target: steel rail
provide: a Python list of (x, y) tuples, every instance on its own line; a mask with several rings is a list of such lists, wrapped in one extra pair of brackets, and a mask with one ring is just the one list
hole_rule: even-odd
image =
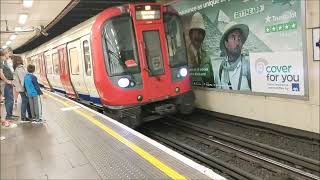
[(188, 155), (193, 158), (194, 158), (207, 165), (215, 168), (237, 179), (246, 179), (261, 180), (263, 179), (259, 177), (249, 173), (237, 167), (232, 166), (229, 164), (213, 157), (190, 146), (169, 137), (167, 137), (161, 134), (148, 129), (144, 129), (145, 132), (147, 132), (148, 136), (176, 149), (183, 153)]
[(320, 170), (320, 161), (318, 161), (289, 152), (285, 150), (280, 149), (264, 144), (249, 140), (248, 139), (233, 135), (229, 133), (222, 132), (217, 130), (213, 130), (207, 127), (203, 126), (193, 123), (181, 120), (181, 119), (174, 117), (170, 116), (170, 118), (174, 118), (172, 119), (176, 120), (169, 123), (176, 123), (185, 127), (187, 127), (197, 131), (200, 132), (208, 134), (208, 135), (217, 137), (220, 139), (231, 142), (236, 144), (240, 144), (241, 146), (245, 146), (249, 148), (263, 153), (269, 156), (275, 157), (292, 163), (306, 168), (315, 171), (319, 172)]
[[(213, 142), (229, 148), (234, 150), (245, 154), (256, 158), (267, 162), (271, 164), (275, 165), (288, 170), (289, 171), (294, 172), (303, 176), (313, 179), (320, 179), (320, 177), (315, 175), (290, 166), (276, 161), (266, 157), (262, 156), (256, 154), (243, 149), (239, 148), (226, 144), (223, 143), (219, 141), (211, 139), (204, 135), (204, 132), (200, 130), (196, 130), (197, 132), (202, 134), (203, 135), (195, 134), (194, 130), (195, 130), (192, 126), (193, 123), (187, 122), (185, 123), (190, 125), (188, 125), (188, 126), (184, 124), (182, 128), (181, 126), (182, 124), (174, 122), (167, 122), (166, 121), (167, 125), (174, 124), (174, 126), (178, 126), (175, 128), (186, 129), (191, 129), (191, 131), (189, 130), (185, 130), (187, 131), (195, 136), (197, 136), (211, 142)], [(242, 142), (236, 142), (236, 144), (233, 140), (232, 143), (242, 146), (244, 146)], [(229, 142), (231, 141), (229, 140), (225, 140), (225, 138), (218, 138)], [(268, 155), (271, 154), (273, 155), (272, 152), (269, 152)], [(217, 135), (213, 135), (211, 136), (215, 136)], [(203, 128), (207, 129), (204, 127), (203, 127)]]

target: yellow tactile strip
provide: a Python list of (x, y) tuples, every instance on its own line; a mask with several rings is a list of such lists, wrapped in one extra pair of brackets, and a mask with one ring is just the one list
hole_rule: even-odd
[[(140, 147), (125, 138), (92, 116), (78, 109), (74, 109), (73, 111), (80, 115), (90, 122), (98, 127), (111, 136), (124, 144), (131, 149), (137, 154), (168, 176), (173, 179), (186, 179), (186, 177), (182, 175), (167, 165), (162, 162), (152, 155)], [(73, 105), (71, 105), (65, 101), (59, 99), (47, 93), (45, 93), (47, 97), (49, 97), (54, 100), (62, 104), (67, 107), (71, 107)]]

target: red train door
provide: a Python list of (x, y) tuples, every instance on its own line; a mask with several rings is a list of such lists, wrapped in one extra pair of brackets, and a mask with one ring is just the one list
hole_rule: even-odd
[[(138, 20), (134, 17), (137, 40), (141, 62), (141, 69), (143, 80), (143, 84), (148, 86), (145, 89), (150, 99), (156, 99), (165, 97), (170, 95), (170, 89), (171, 73), (169, 68), (169, 64), (166, 47), (165, 35), (162, 17), (156, 20)], [(154, 21), (151, 23), (149, 22)]]
[(77, 95), (73, 87), (70, 76), (69, 70), (69, 66), (67, 56), (66, 45), (61, 45), (63, 46), (58, 47), (59, 60), (60, 70), (60, 79), (63, 86), (66, 92), (66, 95), (69, 97), (73, 98), (77, 98)]
[(40, 80), (46, 89), (52, 90), (51, 86), (47, 78), (46, 68), (46, 64), (44, 58), (44, 53), (40, 53), (39, 55), (39, 59), (40, 73)]

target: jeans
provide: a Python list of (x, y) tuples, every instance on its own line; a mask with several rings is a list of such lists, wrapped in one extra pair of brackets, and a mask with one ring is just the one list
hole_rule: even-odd
[(25, 92), (19, 92), (21, 97), (22, 102), (21, 103), (21, 119), (26, 119), (26, 112), (28, 112), (28, 117), (31, 118), (32, 118), (30, 107), (29, 102), (29, 98), (27, 97)]
[(13, 95), (13, 86), (9, 84), (5, 84), (4, 92), (5, 102), (6, 113), (7, 112), (6, 118), (10, 118), (12, 116), (13, 108), (13, 102), (14, 104)]

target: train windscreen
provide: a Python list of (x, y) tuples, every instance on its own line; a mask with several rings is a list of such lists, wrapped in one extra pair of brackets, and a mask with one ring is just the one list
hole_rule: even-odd
[(127, 15), (116, 17), (106, 22), (104, 29), (103, 35), (104, 39), (104, 44), (107, 66), (108, 71), (110, 76), (116, 76), (130, 74), (140, 73), (139, 58), (138, 59), (136, 40), (134, 34), (132, 19), (129, 15)]
[(187, 56), (186, 52), (185, 41), (183, 32), (182, 23), (178, 16), (177, 15), (169, 14), (165, 14), (164, 16), (164, 20), (166, 36), (168, 50), (170, 67), (177, 67), (185, 65), (187, 65)]
[(159, 31), (155, 30), (151, 30), (153, 31), (145, 31), (143, 32), (143, 36), (146, 48), (146, 55), (148, 66), (150, 69), (150, 75), (155, 76), (164, 74), (164, 67), (162, 54)]

